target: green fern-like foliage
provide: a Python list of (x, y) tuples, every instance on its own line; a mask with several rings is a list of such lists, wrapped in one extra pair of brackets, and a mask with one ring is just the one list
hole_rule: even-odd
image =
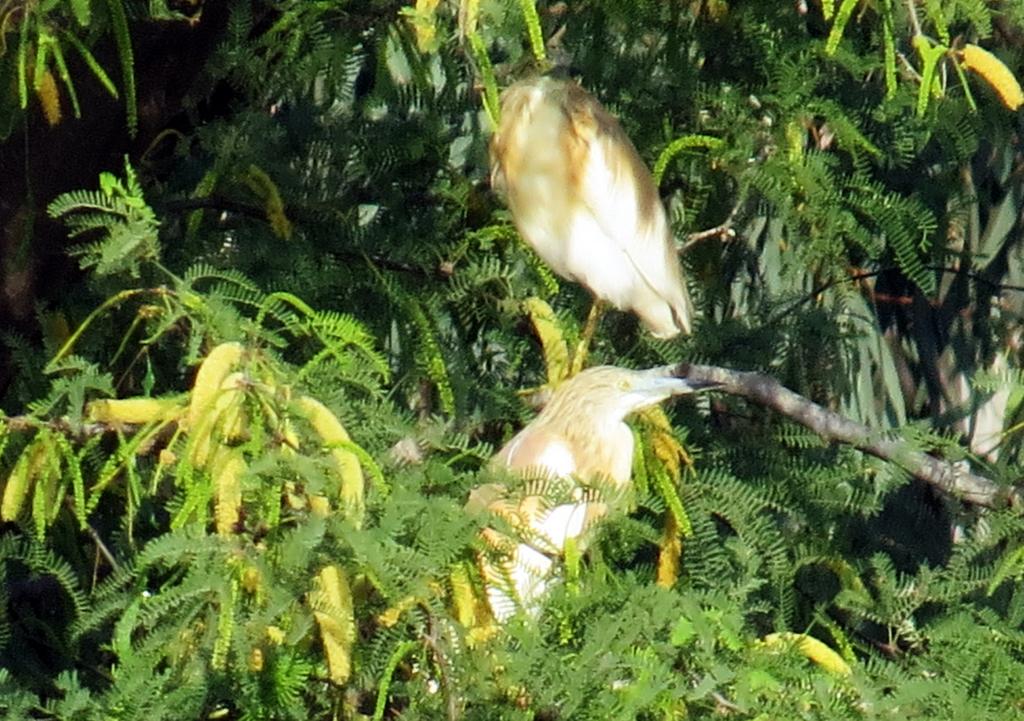
[[(616, 115), (659, 181), (699, 313), (693, 337), (654, 342), (625, 313), (607, 312), (590, 347), (590, 362), (639, 367), (689, 360), (768, 372), (795, 390), (907, 444), (1011, 482), (1020, 476), (1020, 181), (1012, 115), (955, 64), (961, 43), (993, 44), (1014, 71), (1021, 61), (1006, 38), (1024, 19), (1009, 3), (999, 16), (982, 0), (911, 3), (561, 3), (507, 1), (407, 7), (376, 3), (230, 2), (230, 17), (181, 114), (182, 139), (166, 166), (143, 157), (48, 206), (70, 229), (88, 283), (63, 309), (73, 328), (45, 339), (7, 336), (14, 360), (0, 436), (0, 715), (60, 719), (333, 719), (1012, 718), (1021, 710), (1022, 526), (1017, 510), (974, 509), (912, 481), (901, 469), (826, 440), (753, 404), (719, 394), (667, 406), (678, 469), (658, 454), (649, 420), (637, 419), (634, 487), (574, 557), (537, 612), (492, 628), (480, 565), (482, 521), (462, 509), (491, 455), (535, 413), (522, 393), (549, 378), (523, 300), (543, 297), (568, 347), (574, 347), (591, 299), (574, 283), (556, 278), (518, 237), (509, 214), (487, 188), (487, 141), (499, 89), (544, 63), (561, 62)], [(836, 672), (767, 637), (803, 633), (835, 650), (851, 673)], [(132, 67), (120, 2), (105, 6), (127, 81)], [(202, 390), (203, 364), (222, 348), (236, 354), (217, 382)], [(344, 580), (328, 604), (320, 579), (327, 566)], [(99, 5), (72, 2), (75, 23)], [(665, 573), (667, 550), (678, 541), (677, 567)], [(554, 486), (542, 488), (549, 504), (568, 499)], [(158, 411), (126, 415), (124, 400)], [(0, 54), (6, 78), (19, 54)], [(168, 4), (150, 4), (170, 23)]]
[(132, 167), (126, 161), (126, 175), (123, 181), (113, 174), (105, 173), (100, 176), (100, 191), (76, 191), (60, 196), (49, 205), (48, 212), (53, 219), (68, 216), (67, 223), (72, 237), (96, 232), (102, 235), (102, 239), (85, 244), (75, 249), (83, 268), (94, 268), (99, 276), (125, 272), (134, 277), (138, 276), (141, 263), (157, 260), (159, 247), (157, 241), (158, 222), (151, 208), (146, 204), (140, 184)]

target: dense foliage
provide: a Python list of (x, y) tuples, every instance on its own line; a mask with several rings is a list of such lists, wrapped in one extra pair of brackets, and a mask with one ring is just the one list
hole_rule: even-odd
[[(676, 403), (634, 420), (638, 448), (629, 510), (607, 521), (538, 614), (497, 629), (487, 616), (477, 558), (481, 520), (463, 512), (469, 490), (492, 479), (486, 459), (531, 417), (533, 391), (560, 378), (590, 306), (586, 291), (554, 276), (522, 242), (488, 183), (487, 143), (501, 86), (560, 62), (617, 115), (659, 181), (699, 311), (694, 335), (657, 342), (622, 312), (603, 316), (587, 362), (643, 367), (686, 360), (765, 372), (804, 395), (905, 442), (1012, 485), (1021, 467), (1022, 157), (1011, 70), (1024, 69), (1024, 9), (1000, 0), (644, 1), (231, 0), (0, 2), (0, 161), (12, 189), (0, 199), (5, 381), (0, 460), (0, 714), (9, 719), (665, 719), (1016, 718), (1024, 714), (1024, 520), (1017, 509), (973, 507), (752, 404), (718, 394)], [(1004, 62), (970, 61), (980, 45)]]

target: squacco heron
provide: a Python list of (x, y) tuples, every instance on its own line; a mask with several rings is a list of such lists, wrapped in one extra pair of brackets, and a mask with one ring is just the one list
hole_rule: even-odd
[(545, 592), (557, 570), (556, 563), (571, 541), (579, 550), (585, 543), (587, 530), (608, 512), (608, 500), (629, 487), (635, 439), (624, 419), (633, 412), (658, 403), (671, 396), (693, 392), (709, 386), (672, 376), (674, 366), (639, 371), (607, 366), (586, 369), (557, 388), (541, 413), (498, 452), (490, 464), (495, 468), (503, 468), (530, 480), (515, 492), (496, 482), (473, 490), (466, 508), (472, 511), (488, 511), (506, 521), (516, 538), (486, 528), (484, 538), (496, 549), (498, 560), (486, 559), (482, 563), (487, 583), (488, 600), (496, 620), (503, 622), (519, 610), (535, 611), (538, 598)]
[(572, 81), (540, 76), (511, 85), (501, 96), (501, 120), (491, 142), (492, 187), (505, 193), (515, 223), (524, 240), (560, 275), (585, 285), (598, 300), (605, 300), (621, 310), (633, 311), (656, 337), (667, 338), (691, 331), (693, 308), (683, 277), (665, 211), (650, 173), (619, 123), (596, 99)]

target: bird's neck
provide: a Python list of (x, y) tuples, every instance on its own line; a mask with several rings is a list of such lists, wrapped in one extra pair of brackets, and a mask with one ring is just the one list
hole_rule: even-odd
[(584, 399), (574, 398), (569, 402), (558, 402), (563, 399), (554, 398), (542, 411), (540, 415), (551, 427), (557, 426), (560, 433), (569, 438), (584, 440), (589, 437), (606, 435), (615, 431), (624, 421), (624, 414), (611, 411), (603, 404), (589, 402)]
[(626, 424), (622, 415), (586, 402), (572, 404), (572, 409), (546, 407), (541, 415), (547, 415), (546, 424), (549, 430), (565, 439), (574, 451), (576, 469), (579, 476), (585, 479), (598, 475), (603, 476), (620, 485), (628, 483), (630, 479), (634, 446), (632, 432)]

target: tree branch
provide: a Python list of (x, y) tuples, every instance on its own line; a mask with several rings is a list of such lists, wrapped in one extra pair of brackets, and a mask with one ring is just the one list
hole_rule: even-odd
[(973, 473), (955, 464), (909, 448), (906, 443), (885, 438), (882, 434), (825, 408), (791, 391), (769, 376), (751, 372), (741, 372), (719, 367), (691, 364), (680, 364), (674, 368), (673, 375), (690, 380), (717, 384), (721, 391), (749, 399), (807, 427), (828, 440), (846, 443), (870, 455), (895, 463), (917, 478), (963, 501), (992, 508), (1011, 506), (1018, 508), (1024, 507), (1024, 492), (1018, 487), (1001, 485), (990, 479)]
[(440, 622), (427, 607), (427, 612), (429, 620), (429, 632), (423, 635), (423, 639), (432, 651), (440, 674), (440, 685), (446, 699), (447, 714), (449, 721), (459, 721), (462, 716), (462, 705), (459, 698), (457, 689), (453, 687), (452, 672), (447, 654), (443, 648), (438, 626)]
[(733, 226), (740, 210), (746, 202), (746, 194), (744, 193), (739, 198), (724, 222), (712, 228), (688, 234), (685, 242), (681, 244), (677, 243), (677, 252), (684, 254), (692, 247), (707, 238), (720, 237), (727, 240), (731, 240), (737, 235)]

